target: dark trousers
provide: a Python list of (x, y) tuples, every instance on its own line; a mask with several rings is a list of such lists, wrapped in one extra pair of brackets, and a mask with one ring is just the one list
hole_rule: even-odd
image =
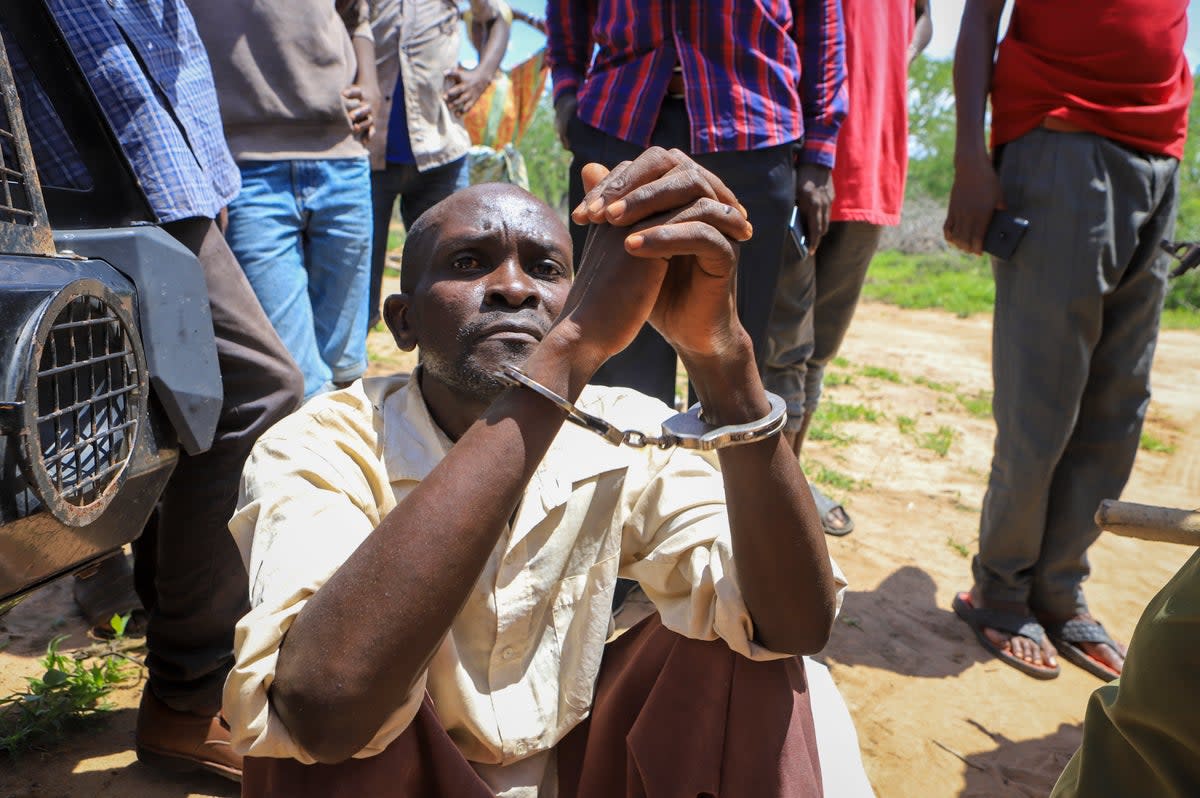
[(1136, 152), (1094, 134), (1056, 132), (1038, 128), (1005, 145), (999, 171), (1006, 207), (1031, 223), (1010, 261), (993, 260), (996, 294), (993, 333), (994, 414), (997, 428), (990, 478), (981, 513), (979, 552), (972, 565), (976, 583), (985, 601), (1026, 603), (1037, 613), (1057, 620), (1087, 611), (1082, 584), (1089, 574), (1087, 550), (1100, 534), (1093, 516), (1101, 499), (1119, 497), (1131, 472), (1150, 395), (1150, 373), (1167, 279), (1167, 259), (1158, 244), (1172, 235), (1179, 163), (1173, 158)]
[(205, 273), (225, 397), (211, 449), (199, 455), (182, 454), (156, 511), (134, 546), (136, 582), (139, 596), (149, 615), (147, 634), (149, 685), (155, 695), (174, 709), (214, 715), (220, 708), (222, 685), (233, 661), (234, 624), (248, 611), (248, 580), (242, 559), (226, 524), (234, 511), (243, 464), (259, 435), (298, 406), (304, 390), (301, 375), (258, 302), (244, 274), (215, 224), (210, 219), (189, 219), (162, 225), (165, 230), (196, 254)]
[[(753, 238), (741, 245), (737, 271), (736, 296), (739, 318), (753, 341), (756, 360), (761, 365), (765, 359), (767, 322), (773, 305), (787, 226), (795, 196), (794, 144), (786, 144), (760, 150), (693, 155), (694, 160), (721, 179), (747, 209), (754, 228)], [(630, 346), (604, 364), (591, 381), (597, 384), (630, 387), (673, 405), (675, 393), (676, 352), (653, 329), (646, 325)], [(569, 133), (573, 151), (570, 175), (570, 204), (573, 209), (583, 198), (581, 169), (592, 161), (610, 168), (637, 157), (644, 149), (593, 128), (576, 119), (571, 121)], [(690, 124), (683, 100), (666, 98), (652, 136), (652, 145), (690, 151)], [(587, 227), (571, 224), (575, 265), (579, 269)]]
[[(656, 612), (606, 647), (590, 716), (557, 745), (558, 798), (795, 798), (822, 795), (821, 776), (804, 667), (799, 657), (758, 663), (731, 652), (722, 641), (695, 641), (666, 630)], [(293, 760), (249, 758), (245, 759), (242, 798), (433, 798), (491, 798), (493, 794), (442, 727), (428, 696), (410, 727), (380, 755), (331, 765), (303, 765)]]
[(769, 324), (767, 352), (762, 369), (765, 388), (785, 398), (788, 409), (787, 429), (799, 431), (805, 415), (815, 412), (822, 388), (824, 368), (837, 354), (855, 312), (871, 260), (878, 246), (883, 229), (881, 225), (864, 222), (840, 221), (831, 223), (816, 252), (801, 260), (795, 246), (786, 247), (774, 305)]
[(381, 318), (382, 280), (386, 256), (389, 229), (394, 207), (399, 198), (401, 218), (407, 230), (427, 210), (467, 184), (466, 157), (420, 173), (415, 164), (388, 164), (385, 169), (371, 171), (373, 218), (373, 233), (370, 288), (368, 310), (371, 327)]

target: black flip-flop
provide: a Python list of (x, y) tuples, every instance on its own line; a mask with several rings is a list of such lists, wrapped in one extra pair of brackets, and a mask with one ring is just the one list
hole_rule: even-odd
[[(834, 536), (844, 536), (849, 534), (854, 530), (855, 525), (842, 504), (823, 493), (815, 485), (809, 484), (818, 513), (825, 533)], [(847, 520), (846, 525), (841, 527), (835, 526), (829, 522), (829, 517), (833, 510), (841, 508)]]
[(1086, 643), (1106, 644), (1120, 654), (1119, 647), (1098, 621), (1074, 618), (1059, 622), (1050, 622), (1045, 624), (1046, 633), (1062, 657), (1099, 678), (1109, 682), (1120, 677), (1120, 673), (1091, 656), (1077, 644)]
[(1045, 680), (1056, 678), (1061, 672), (1060, 666), (1047, 667), (1028, 662), (992, 642), (984, 632), (984, 627), (1031, 639), (1040, 646), (1046, 638), (1046, 632), (1032, 615), (1024, 616), (1017, 613), (993, 609), (975, 607), (971, 602), (969, 592), (959, 592), (953, 600), (953, 610), (971, 628), (981, 645), (1000, 660), (1022, 672), (1035, 678)]

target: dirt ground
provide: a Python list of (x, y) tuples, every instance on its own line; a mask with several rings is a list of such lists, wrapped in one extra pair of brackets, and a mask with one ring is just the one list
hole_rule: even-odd
[[(1087, 697), (1101, 682), (1066, 662), (1058, 680), (1040, 683), (988, 658), (949, 608), (954, 592), (969, 586), (969, 556), (974, 549), (993, 433), (985, 402), (990, 385), (990, 320), (869, 304), (862, 306), (827, 387), (826, 402), (860, 408), (806, 452), (809, 475), (821, 473), (831, 492), (844, 499), (858, 526), (851, 536), (827, 541), (852, 583), (830, 645), (823, 655), (855, 718), (867, 771), (880, 796), (1044, 796), (1078, 743)], [(236, 795), (236, 788), (213, 778), (167, 778), (137, 764), (131, 748), (139, 684), (115, 692), (116, 710), (107, 718), (51, 747), (0, 766), (0, 798), (58, 798), (62, 796), (172, 798)], [(1200, 369), (1200, 332), (1163, 332), (1154, 369), (1155, 395), (1147, 431), (1169, 451), (1141, 451), (1125, 499), (1190, 508), (1200, 496), (1200, 393), (1194, 389)], [(1105, 536), (1093, 549), (1094, 576), (1087, 587), (1093, 610), (1119, 639), (1128, 639), (1143, 606), (1188, 556), (1184, 548)], [(39, 670), (36, 661), (52, 634), (70, 633), (72, 644), (85, 644), (67, 583), (58, 583), (19, 605), (0, 624), (0, 693), (18, 689)], [(387, 336), (379, 332), (370, 343), (377, 371), (412, 362), (395, 358)]]

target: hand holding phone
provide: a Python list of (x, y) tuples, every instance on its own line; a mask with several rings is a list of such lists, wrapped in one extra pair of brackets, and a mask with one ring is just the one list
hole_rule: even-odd
[(983, 242), (983, 251), (1002, 260), (1009, 260), (1013, 255), (1021, 239), (1029, 227), (1029, 221), (1002, 209), (997, 209), (993, 214), (986, 230)]
[(807, 259), (809, 252), (803, 221), (799, 214), (798, 206), (793, 205), (793, 208), (789, 225), (789, 231), (790, 235), (799, 255), (801, 261)]

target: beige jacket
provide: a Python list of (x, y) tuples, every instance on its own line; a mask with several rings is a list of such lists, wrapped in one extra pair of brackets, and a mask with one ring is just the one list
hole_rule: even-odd
[[(369, 0), (371, 30), (375, 41), (377, 78), (384, 100), (377, 116), (375, 132), (369, 145), (372, 169), (385, 169), (388, 129), (398, 74), (402, 74), (410, 141), (418, 169), (422, 172), (465, 156), (470, 146), (469, 136), (460, 119), (452, 113), (444, 100), (445, 75), (458, 65), (463, 18), (454, 0)], [(495, 0), (470, 0), (471, 11), (480, 22), (494, 19), (500, 13)]]

